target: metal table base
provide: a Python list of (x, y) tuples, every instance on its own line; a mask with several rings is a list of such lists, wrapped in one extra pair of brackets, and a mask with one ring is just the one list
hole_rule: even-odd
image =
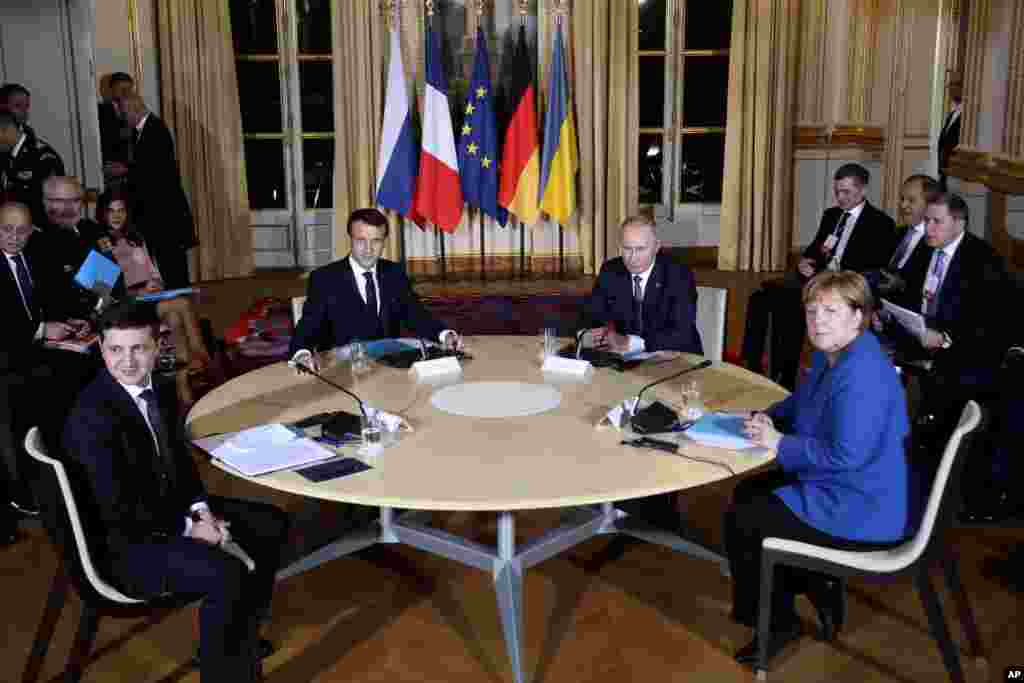
[(565, 514), (558, 526), (516, 548), (514, 512), (507, 511), (498, 513), (497, 548), (488, 547), (428, 525), (431, 512), (409, 511), (395, 517), (393, 508), (381, 508), (378, 523), (366, 529), (354, 532), (311, 553), (278, 572), (277, 579), (282, 580), (309, 570), (331, 560), (348, 555), (378, 543), (400, 543), (492, 573), (507, 652), (510, 659), (515, 683), (524, 683), (522, 656), (522, 582), (524, 570), (598, 535), (621, 533), (717, 563), (724, 575), (728, 575), (727, 561), (724, 557), (677, 535), (636, 521), (610, 503), (604, 505), (574, 508)]

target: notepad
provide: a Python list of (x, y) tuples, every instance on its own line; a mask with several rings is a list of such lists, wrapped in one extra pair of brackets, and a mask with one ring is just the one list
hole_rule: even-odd
[(688, 437), (701, 444), (714, 447), (738, 450), (753, 448), (755, 444), (746, 437), (743, 430), (745, 418), (740, 415), (717, 413), (710, 413), (704, 415), (691, 426), (685, 433)]
[[(246, 476), (257, 476), (280, 470), (299, 467), (335, 457), (335, 453), (311, 439), (300, 436), (283, 425), (277, 423), (273, 423), (242, 431), (232, 435), (211, 450), (210, 454), (219, 461)], [(203, 443), (195, 442), (202, 448)]]

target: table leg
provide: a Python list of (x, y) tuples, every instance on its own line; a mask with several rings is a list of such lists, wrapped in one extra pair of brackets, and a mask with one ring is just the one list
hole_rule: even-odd
[(510, 659), (515, 683), (523, 683), (521, 640), (522, 632), (522, 568), (520, 560), (515, 554), (514, 518), (512, 512), (500, 512), (498, 519), (498, 558), (495, 564), (494, 581), (505, 640), (506, 650)]

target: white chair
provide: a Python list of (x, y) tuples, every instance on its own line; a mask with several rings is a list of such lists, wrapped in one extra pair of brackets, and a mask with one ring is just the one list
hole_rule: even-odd
[(948, 552), (944, 544), (945, 531), (952, 525), (959, 507), (959, 481), (967, 450), (963, 439), (981, 423), (981, 410), (976, 402), (970, 401), (965, 407), (957, 427), (947, 443), (936, 473), (920, 525), (914, 536), (902, 544), (890, 549), (870, 551), (844, 551), (781, 538), (767, 538), (763, 540), (758, 630), (759, 654), (755, 669), (759, 681), (767, 680), (767, 662), (771, 613), (771, 595), (775, 565), (797, 567), (838, 577), (890, 575), (912, 573), (934, 637), (938, 644), (951, 679), (959, 683), (965, 681), (956, 646), (951, 639), (938, 598), (929, 576), (929, 566), (941, 561), (947, 585), (955, 601), (974, 657), (983, 660), (984, 655), (975, 620), (960, 578), (955, 554)]
[(722, 361), (725, 339), (725, 334), (727, 295), (727, 289), (697, 286), (698, 302), (696, 316), (696, 324), (702, 341), (705, 357), (714, 361)]
[(293, 324), (296, 328), (302, 316), (303, 309), (307, 296), (297, 296), (292, 298), (291, 302), (292, 308)]
[(58, 620), (67, 598), (68, 590), (73, 584), (82, 602), (82, 611), (75, 640), (65, 670), (65, 680), (71, 682), (80, 680), (85, 663), (95, 638), (100, 615), (126, 616), (135, 618), (149, 614), (154, 609), (179, 608), (200, 597), (170, 594), (147, 600), (129, 597), (103, 579), (93, 561), (80, 507), (74, 493), (72, 483), (64, 464), (46, 454), (39, 428), (33, 427), (25, 437), (25, 447), (29, 455), (41, 465), (39, 481), (41, 512), (45, 526), (58, 554), (59, 563), (23, 676), (22, 683), (31, 683), (37, 680)]

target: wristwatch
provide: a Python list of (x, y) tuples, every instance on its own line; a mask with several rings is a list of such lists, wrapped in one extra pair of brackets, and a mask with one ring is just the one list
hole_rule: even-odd
[(953, 342), (951, 336), (946, 332), (942, 332), (942, 338), (941, 349), (947, 349), (951, 347)]

